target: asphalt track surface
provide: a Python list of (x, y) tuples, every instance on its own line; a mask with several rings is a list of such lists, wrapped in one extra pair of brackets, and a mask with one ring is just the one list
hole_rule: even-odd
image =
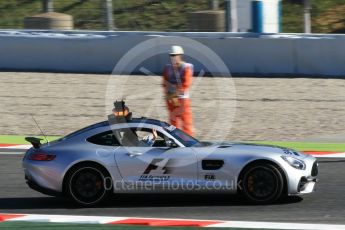
[(105, 205), (95, 208), (80, 208), (73, 205), (63, 199), (46, 196), (29, 189), (25, 183), (21, 165), (22, 155), (11, 155), (2, 153), (0, 157), (0, 213), (54, 214), (75, 215), (98, 215), (111, 216), (177, 218), (209, 219), (228, 220), (255, 221), (267, 221), (313, 223), (345, 224), (345, 181), (343, 177), (345, 174), (345, 160), (339, 159), (320, 159), (320, 167), (319, 182), (316, 187), (316, 191), (312, 194), (306, 195), (301, 198), (297, 197), (293, 197), (273, 205), (261, 206), (248, 205), (236, 196), (207, 194), (207, 195), (116, 195)]

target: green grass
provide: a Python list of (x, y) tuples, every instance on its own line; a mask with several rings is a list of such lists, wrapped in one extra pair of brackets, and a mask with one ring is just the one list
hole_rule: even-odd
[[(182, 31), (187, 30), (188, 25), (187, 20), (188, 16), (187, 12), (190, 12), (207, 9), (208, 5), (208, 0), (166, 0), (162, 1), (154, 0), (113, 0), (113, 16), (116, 27), (122, 30), (147, 30)], [(61, 13), (69, 14), (73, 16), (76, 29), (105, 30), (106, 28), (103, 22), (103, 1), (96, 1), (86, 0), (82, 2), (74, 0), (54, 0), (54, 11)], [(25, 17), (42, 13), (42, 0), (8, 0), (6, 1), (0, 1), (0, 28), (23, 28), (24, 24), (23, 22)]]
[[(208, 0), (113, 0), (113, 16), (116, 27), (120, 30), (138, 30), (161, 31), (188, 31), (188, 13), (195, 11), (204, 10), (208, 10)], [(102, 1), (84, 0), (85, 1), (67, 0), (54, 0), (54, 8), (56, 12), (65, 13), (73, 16), (76, 29), (102, 30), (106, 29), (103, 21), (103, 8)], [(344, 0), (312, 0), (312, 18), (313, 22), (312, 30), (317, 33), (320, 32), (333, 33), (345, 30), (345, 17), (341, 10), (336, 11), (339, 6), (345, 6)], [(25, 17), (42, 13), (42, 0), (8, 0), (4, 1), (0, 1), (0, 28), (23, 28), (23, 22)], [(303, 32), (303, 9), (302, 0), (283, 0), (282, 13), (282, 32), (293, 33)], [(220, 1), (220, 9), (224, 9), (224, 2)], [(335, 28), (331, 25), (338, 24)]]
[[(345, 28), (345, 22), (342, 28), (333, 29), (332, 25), (334, 21), (338, 21), (345, 20), (345, 14), (336, 12), (338, 6), (345, 6), (345, 0), (311, 0), (312, 6), (311, 14), (312, 22), (312, 33), (336, 33), (340, 31)], [(292, 0), (283, 0), (282, 11), (282, 28), (283, 32), (288, 33), (303, 33), (303, 6), (302, 1)], [(326, 14), (332, 14), (333, 11), (333, 15), (331, 18)], [(323, 22), (321, 25), (320, 21)], [(324, 20), (329, 20), (328, 22)]]
[[(30, 136), (30, 135), (25, 136), (23, 135), (0, 135), (0, 143), (5, 144), (31, 144), (26, 141), (25, 142), (25, 137)], [(50, 142), (51, 141), (55, 140), (59, 138), (59, 136), (47, 136), (47, 138)], [(44, 137), (42, 136), (34, 136), (37, 137), (44, 139)]]
[[(248, 143), (266, 144), (270, 145), (274, 145), (291, 148), (301, 151), (328, 151), (341, 152), (345, 152), (345, 143), (320, 143), (300, 142), (278, 141), (251, 141)], [(22, 135), (0, 135), (0, 143), (7, 144), (30, 144), (24, 140), (26, 136)], [(58, 139), (61, 136), (47, 136), (48, 140), (51, 141)], [(44, 138), (41, 136), (35, 136), (37, 137)]]
[(300, 142), (295, 142), (275, 141), (254, 141), (249, 143), (253, 143), (262, 144), (274, 145), (295, 149), (301, 151), (324, 151), (341, 152), (345, 152), (345, 144), (341, 143), (320, 143)]

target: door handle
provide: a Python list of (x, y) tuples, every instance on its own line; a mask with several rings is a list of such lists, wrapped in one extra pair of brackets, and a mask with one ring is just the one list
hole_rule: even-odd
[(126, 154), (131, 157), (135, 157), (143, 155), (143, 153), (139, 152), (130, 152)]

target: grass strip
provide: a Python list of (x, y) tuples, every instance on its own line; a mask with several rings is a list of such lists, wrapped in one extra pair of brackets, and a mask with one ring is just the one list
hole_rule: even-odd
[[(3, 144), (31, 144), (26, 141), (25, 142), (25, 137), (30, 136), (32, 135), (0, 135), (0, 143)], [(58, 136), (47, 136), (47, 138), (50, 142), (51, 141), (55, 140), (61, 137)], [(41, 142), (45, 142), (45, 140), (43, 136), (34, 136), (37, 137), (41, 138), (44, 140)]]
[[(249, 141), (245, 143), (265, 144), (270, 145), (274, 145), (295, 149), (301, 151), (324, 151), (341, 152), (345, 152), (345, 143), (323, 143), (303, 142), (299, 142), (279, 141)], [(22, 135), (0, 135), (0, 143), (3, 144), (30, 144), (24, 140), (26, 136)], [(51, 141), (58, 139), (61, 136), (47, 136), (48, 140)], [(41, 136), (35, 136), (43, 139), (45, 139)]]

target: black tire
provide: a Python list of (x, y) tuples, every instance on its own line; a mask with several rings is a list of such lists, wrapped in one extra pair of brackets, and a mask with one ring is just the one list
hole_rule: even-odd
[(107, 171), (103, 168), (95, 164), (82, 164), (73, 168), (67, 173), (64, 186), (67, 197), (75, 203), (81, 206), (88, 207), (96, 206), (108, 199), (112, 192), (112, 182), (111, 177)]
[(277, 200), (283, 195), (284, 185), (284, 181), (282, 173), (275, 165), (268, 163), (254, 163), (245, 169), (241, 177), (240, 183), (241, 193), (250, 203), (257, 204), (269, 204), (273, 203)]

